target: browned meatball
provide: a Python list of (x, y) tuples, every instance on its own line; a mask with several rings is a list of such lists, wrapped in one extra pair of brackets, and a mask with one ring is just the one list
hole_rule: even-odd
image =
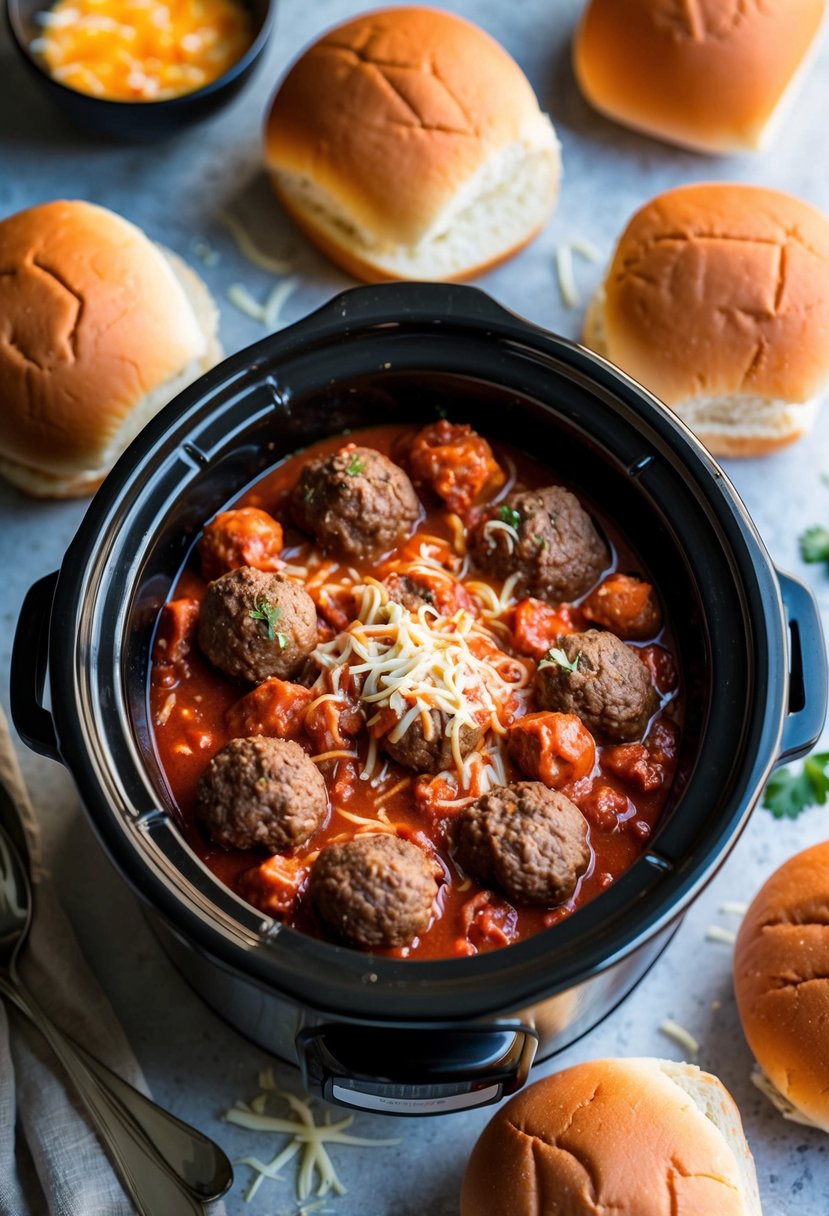
[(305, 843), (324, 822), (328, 809), (326, 785), (318, 769), (298, 744), (292, 741), (261, 736), (230, 740), (214, 757), (198, 782), (196, 809), (212, 840), (223, 847), (243, 849), (261, 847), (276, 853)]
[[(384, 748), (388, 755), (400, 764), (419, 773), (437, 773), (455, 767), (451, 736), (446, 733), (448, 717), (439, 710), (431, 710), (429, 714), (432, 725), (431, 736), (426, 739), (422, 717), (417, 717), (397, 742), (391, 742), (387, 736), (384, 741)], [(460, 751), (463, 757), (475, 749), (483, 736), (483, 729), (477, 725), (465, 724), (460, 727), (459, 736)]]
[(307, 592), (284, 576), (243, 566), (226, 574), (209, 584), (201, 608), (198, 631), (198, 640), (202, 650), (214, 665), (233, 679), (260, 682), (270, 677), (289, 678), (299, 669), (317, 643), (317, 616), (314, 604)]
[[(492, 575), (505, 580), (512, 575), (518, 574), (517, 593), (536, 597), (554, 603), (569, 602), (582, 596), (595, 584), (610, 561), (609, 552), (590, 518), (574, 495), (562, 487), (555, 486), (537, 490), (514, 493), (499, 507), (493, 520), (484, 520), (469, 535), (469, 547), (476, 564)], [(513, 534), (497, 524), (506, 524), (517, 533), (518, 541)]]
[(337, 549), (355, 558), (390, 550), (411, 532), (420, 512), (420, 502), (406, 473), (383, 454), (372, 449), (350, 444), (334, 454), (313, 459), (306, 463), (291, 497), (291, 510), (298, 526), (313, 535), (322, 546)]
[(462, 868), (486, 887), (499, 889), (517, 904), (558, 905), (571, 897), (590, 860), (587, 823), (577, 806), (559, 791), (548, 789), (542, 782), (526, 781), (492, 789), (463, 811), (456, 825), (455, 855)]
[(641, 738), (650, 719), (659, 706), (659, 698), (652, 684), (648, 670), (636, 651), (610, 632), (589, 630), (585, 632), (559, 636), (549, 658), (540, 663), (536, 679), (537, 702), (542, 709), (576, 714), (593, 734), (611, 741), (629, 741)]
[(388, 833), (359, 836), (348, 842), (331, 844), (322, 850), (312, 869), (307, 893), (320, 917), (336, 936), (352, 945), (365, 948), (407, 945), (429, 926), (432, 907), (438, 888), (432, 868), (425, 854), (414, 844)]

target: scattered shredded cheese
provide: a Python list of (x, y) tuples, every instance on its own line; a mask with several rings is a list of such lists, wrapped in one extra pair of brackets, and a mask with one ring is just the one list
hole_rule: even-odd
[(589, 262), (596, 263), (602, 259), (602, 253), (594, 243), (585, 238), (578, 237), (570, 239), (569, 244), (572, 250), (579, 254)]
[(715, 941), (733, 945), (736, 940), (736, 933), (719, 925), (713, 924), (708, 927), (705, 935), (707, 940)]
[[(309, 1198), (316, 1183), (316, 1195), (322, 1199), (331, 1192), (340, 1195), (345, 1194), (345, 1188), (339, 1178), (326, 1148), (330, 1144), (370, 1147), (397, 1146), (400, 1139), (376, 1140), (345, 1134), (355, 1118), (350, 1115), (333, 1124), (328, 1111), (322, 1124), (316, 1124), (311, 1100), (282, 1090), (276, 1085), (271, 1069), (259, 1075), (260, 1092), (249, 1104), (238, 1100), (224, 1116), (225, 1121), (250, 1130), (276, 1133), (292, 1137), (270, 1162), (264, 1162), (251, 1155), (233, 1163), (250, 1167), (257, 1175), (245, 1194), (245, 1202), (251, 1202), (265, 1178), (276, 1180), (282, 1177), (282, 1168), (301, 1153), (301, 1157), (296, 1184), (297, 1199), (301, 1202)], [(287, 1103), (294, 1117), (276, 1117), (266, 1113), (268, 1102), (274, 1099)]]
[(748, 910), (748, 903), (741, 901), (726, 901), (720, 907), (721, 914), (730, 914), (738, 916), (744, 916)]
[(300, 281), (297, 276), (285, 279), (275, 287), (267, 299), (263, 307), (264, 319), (265, 323), (269, 329), (274, 330), (283, 323), (281, 319), (281, 308), (287, 300), (298, 288)]
[(598, 262), (602, 257), (601, 253), (593, 243), (583, 238), (573, 238), (558, 246), (556, 252), (556, 264), (559, 287), (564, 304), (567, 309), (579, 307), (583, 303), (576, 283), (573, 260), (573, 253), (577, 253), (589, 262)]
[(176, 704), (176, 692), (171, 692), (165, 700), (159, 712), (156, 717), (156, 726), (165, 726)]
[(292, 264), (284, 259), (277, 258), (262, 252), (251, 238), (245, 226), (239, 219), (228, 212), (222, 212), (219, 216), (220, 221), (232, 234), (241, 253), (252, 263), (274, 275), (284, 275), (292, 269)]
[(263, 308), (242, 283), (235, 283), (228, 289), (227, 296), (228, 300), (242, 313), (252, 319), (264, 324), (265, 318)]
[(671, 1018), (666, 1018), (659, 1027), (660, 1032), (673, 1040), (691, 1056), (697, 1057), (699, 1051), (699, 1043), (689, 1031)]
[(495, 547), (495, 542), (492, 536), (492, 532), (502, 532), (506, 535), (507, 541), (507, 550), (508, 554), (514, 553), (516, 548), (520, 541), (520, 537), (516, 528), (504, 521), (494, 519), (486, 522), (483, 526), (482, 531), (487, 539), (487, 544), (490, 549)]
[(206, 240), (202, 238), (196, 238), (191, 243), (191, 247), (194, 254), (206, 267), (210, 268), (218, 265), (221, 259), (219, 252)]
[(337, 759), (357, 759), (359, 754), (355, 751), (351, 751), (344, 749), (333, 749), (310, 757), (313, 763), (317, 763)]
[(787, 1120), (809, 1127), (816, 1127), (820, 1126), (799, 1110), (782, 1094), (756, 1062), (750, 1076), (752, 1082)]

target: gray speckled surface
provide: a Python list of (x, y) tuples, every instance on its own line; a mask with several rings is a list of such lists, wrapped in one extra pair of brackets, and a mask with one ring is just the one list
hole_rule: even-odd
[[(190, 258), (194, 236), (207, 238), (223, 256), (218, 266), (201, 270), (222, 305), (222, 335), (228, 352), (261, 337), (262, 330), (227, 304), (225, 290), (239, 280), (263, 298), (272, 283), (266, 274), (244, 262), (215, 216), (222, 207), (232, 208), (272, 253), (292, 252), (302, 284), (284, 307), (288, 321), (303, 314), (349, 283), (302, 242), (279, 213), (259, 169), (259, 134), (265, 101), (289, 59), (322, 29), (360, 8), (352, 0), (281, 0), (276, 31), (264, 66), (241, 98), (219, 117), (161, 145), (135, 148), (96, 142), (66, 125), (40, 94), (0, 33), (0, 216), (54, 196), (84, 197), (111, 206), (144, 226), (151, 236)], [(448, 6), (471, 16), (502, 40), (523, 66), (557, 123), (564, 149), (565, 179), (560, 205), (549, 227), (527, 251), (478, 282), (499, 300), (542, 325), (576, 337), (581, 314), (564, 310), (556, 288), (553, 259), (556, 244), (570, 235), (586, 236), (606, 252), (630, 211), (657, 191), (690, 180), (738, 179), (789, 189), (829, 211), (826, 116), (829, 99), (829, 50), (825, 43), (786, 128), (774, 148), (761, 157), (716, 160), (683, 153), (616, 128), (590, 112), (576, 90), (569, 65), (569, 43), (578, 0), (466, 3)], [(235, 1097), (250, 1095), (266, 1056), (233, 1033), (196, 999), (160, 953), (133, 899), (97, 848), (75, 800), (69, 778), (58, 766), (24, 752), (22, 759), (42, 816), (49, 861), (79, 938), (121, 1017), (157, 1098), (219, 1139), (233, 1156), (253, 1150), (266, 1157), (271, 1145), (219, 1122), (219, 1114)], [(781, 1120), (749, 1084), (750, 1057), (739, 1029), (730, 984), (730, 947), (704, 940), (709, 923), (734, 924), (718, 911), (724, 899), (748, 899), (782, 859), (827, 835), (827, 810), (814, 809), (794, 823), (777, 823), (758, 810), (731, 858), (691, 912), (668, 950), (630, 999), (599, 1028), (538, 1074), (581, 1059), (610, 1054), (680, 1054), (656, 1029), (670, 1013), (701, 1040), (700, 1064), (721, 1075), (740, 1105), (756, 1159), (767, 1216), (820, 1216), (829, 1211), (829, 1163), (825, 1136)], [(340, 1216), (455, 1216), (464, 1159), (488, 1114), (483, 1112), (424, 1121), (359, 1118), (365, 1135), (403, 1135), (401, 1149), (341, 1150), (336, 1161), (350, 1193), (331, 1205)], [(825, 412), (810, 440), (767, 460), (732, 464), (728, 470), (744, 497), (775, 560), (811, 583), (829, 623), (829, 579), (822, 569), (800, 564), (795, 537), (806, 525), (829, 520), (829, 490), (819, 474), (829, 472), (829, 413)], [(83, 511), (83, 504), (34, 504), (2, 485), (0, 492), (0, 544), (3, 698), (7, 703), (8, 653), (14, 623), (27, 585), (57, 565)], [(243, 1168), (227, 1202), (230, 1216), (295, 1212), (291, 1182), (267, 1183), (249, 1207), (242, 1201)], [(576, 265), (585, 299), (601, 275), (601, 267)]]

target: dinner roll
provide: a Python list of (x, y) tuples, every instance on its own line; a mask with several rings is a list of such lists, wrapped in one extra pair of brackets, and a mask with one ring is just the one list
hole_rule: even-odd
[(643, 1058), (598, 1060), (577, 1065), (529, 1086), (500, 1109), (482, 1133), (471, 1154), (462, 1185), (461, 1216), (594, 1216), (598, 1212), (629, 1213), (633, 1216), (762, 1216), (754, 1163), (744, 1136), (738, 1109), (719, 1079), (688, 1064)]
[(140, 229), (107, 209), (80, 201), (55, 201), (22, 211), (0, 223), (0, 473), (20, 489), (41, 497), (75, 497), (93, 492), (127, 444), (167, 401), (222, 357), (217, 335), (218, 313), (203, 282), (179, 257), (153, 244)]
[(798, 1120), (829, 1130), (829, 1045), (826, 1034), (829, 1006), (829, 841), (812, 847), (791, 858), (768, 879), (753, 901), (741, 925), (733, 958), (733, 975), (738, 1009), (747, 1041), (771, 1087), (761, 1084), (777, 1106), (791, 1114), (799, 1111)]
[(297, 224), (334, 261), (356, 277), (370, 281), (390, 279), (447, 280), (468, 277), (513, 254), (538, 232), (554, 205), (560, 173), (559, 146), (550, 119), (541, 112), (531, 86), (514, 60), (486, 32), (453, 14), (430, 8), (402, 7), (367, 13), (328, 32), (298, 59), (275, 94), (265, 123), (265, 161), (276, 193)]
[(643, 132), (699, 151), (719, 153), (760, 149), (770, 141), (784, 115), (818, 34), (825, 6), (824, 0), (769, 0), (760, 4), (718, 0), (695, 0), (694, 4), (667, 3), (663, 0), (590, 0), (584, 11), (574, 42), (574, 69), (586, 100), (608, 117)]
[(679, 187), (656, 197), (635, 214), (620, 237), (604, 282), (591, 304), (585, 320), (583, 340), (661, 398), (719, 456), (760, 456), (798, 439), (811, 424), (829, 375), (829, 221), (814, 207), (788, 195), (758, 187), (733, 184), (702, 184)]

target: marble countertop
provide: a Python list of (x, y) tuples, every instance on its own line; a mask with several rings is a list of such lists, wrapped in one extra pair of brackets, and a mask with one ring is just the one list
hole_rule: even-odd
[[(0, 33), (0, 216), (54, 197), (83, 197), (116, 209), (197, 266), (221, 305), (224, 348), (233, 353), (265, 333), (227, 301), (227, 288), (239, 280), (263, 300), (274, 280), (243, 260), (217, 214), (226, 209), (242, 219), (264, 250), (293, 258), (300, 285), (285, 303), (284, 317), (291, 322), (350, 284), (296, 235), (272, 197), (260, 167), (260, 122), (268, 96), (287, 64), (318, 32), (362, 8), (352, 0), (280, 0), (275, 33), (261, 69), (239, 99), (212, 121), (157, 145), (134, 147), (95, 140), (74, 129), (49, 105)], [(829, 211), (826, 111), (829, 106), (829, 46), (824, 45), (776, 146), (762, 156), (713, 159), (682, 152), (617, 128), (590, 111), (578, 93), (569, 64), (569, 42), (580, 5), (577, 0), (459, 1), (447, 6), (483, 24), (519, 60), (553, 118), (563, 145), (565, 176), (559, 207), (545, 232), (517, 258), (478, 280), (479, 285), (513, 310), (568, 337), (578, 337), (582, 313), (564, 308), (555, 279), (555, 249), (561, 241), (580, 235), (609, 254), (615, 236), (632, 211), (653, 194), (679, 183), (707, 180), (745, 180), (788, 190)], [(217, 1018), (185, 985), (152, 938), (136, 901), (103, 855), (83, 816), (66, 771), (20, 747), (21, 759), (42, 820), (48, 862), (84, 950), (125, 1026), (157, 1099), (217, 1138), (231, 1155), (271, 1156), (271, 1141), (222, 1123), (219, 1115), (236, 1099), (255, 1093), (257, 1072), (273, 1062)], [(606, 1055), (681, 1055), (657, 1028), (668, 1014), (690, 1029), (702, 1044), (698, 1063), (721, 1076), (740, 1106), (755, 1157), (767, 1216), (812, 1216), (829, 1211), (829, 1142), (822, 1134), (782, 1120), (750, 1084), (751, 1057), (741, 1034), (730, 986), (730, 946), (705, 939), (711, 923), (735, 928), (734, 918), (719, 912), (725, 900), (749, 900), (766, 876), (789, 855), (827, 836), (826, 809), (811, 809), (794, 822), (777, 822), (758, 808), (729, 860), (695, 904), (668, 949), (631, 997), (606, 1021), (564, 1054), (538, 1068), (539, 1076), (576, 1061)], [(491, 1111), (417, 1121), (357, 1116), (358, 1131), (371, 1137), (403, 1136), (401, 1148), (333, 1151), (348, 1194), (329, 1205), (340, 1216), (457, 1216), (459, 1186), (467, 1153)], [(726, 468), (747, 504), (776, 563), (811, 584), (829, 626), (829, 577), (823, 567), (802, 565), (796, 539), (805, 526), (829, 520), (829, 412), (825, 410), (809, 440), (763, 461), (731, 462)], [(0, 485), (0, 659), (3, 702), (7, 707), (9, 650), (20, 605), (30, 582), (56, 567), (84, 511), (84, 503), (38, 503), (25, 498)], [(249, 1172), (243, 1167), (227, 1200), (228, 1216), (286, 1216), (297, 1211), (290, 1169), (283, 1182), (267, 1182), (249, 1206), (242, 1199)], [(585, 301), (602, 274), (601, 267), (577, 260), (577, 279)], [(198, 266), (194, 242), (205, 240), (221, 255), (216, 266)], [(283, 1084), (296, 1086), (298, 1074), (280, 1065), (276, 1071)]]

